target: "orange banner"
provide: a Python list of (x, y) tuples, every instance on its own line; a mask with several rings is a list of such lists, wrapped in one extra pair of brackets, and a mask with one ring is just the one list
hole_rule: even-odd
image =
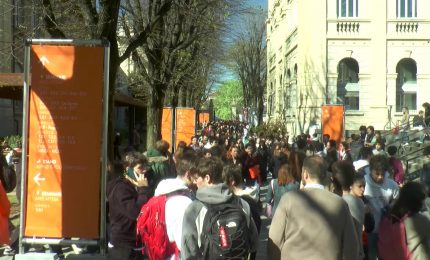
[(342, 141), (344, 132), (344, 105), (322, 105), (322, 133), (330, 135), (330, 139), (336, 140), (337, 144)]
[(196, 124), (196, 113), (195, 109), (191, 108), (176, 108), (176, 136), (175, 149), (180, 141), (184, 141), (187, 145), (190, 143), (191, 139), (195, 134)]
[(206, 122), (207, 124), (209, 121), (209, 113), (207, 112), (200, 112), (199, 115), (198, 119), (199, 125), (201, 125)]
[(99, 238), (100, 215), (100, 201), (102, 108), (104, 51), (104, 47), (85, 47), (67, 46), (33, 45), (31, 49), (31, 78), (28, 131), (28, 157), (25, 224), (24, 236), (28, 236), (61, 238), (66, 237)]
[(173, 109), (171, 108), (166, 108), (163, 108), (162, 117), (161, 131), (162, 139), (168, 142), (170, 146), (170, 149), (168, 150), (172, 151), (172, 125)]

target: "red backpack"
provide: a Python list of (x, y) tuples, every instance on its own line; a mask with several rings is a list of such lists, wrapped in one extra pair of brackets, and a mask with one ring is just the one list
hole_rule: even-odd
[(408, 248), (407, 243), (405, 227), (404, 221), (408, 217), (408, 213), (402, 218), (400, 219), (393, 215), (389, 214), (383, 216), (379, 225), (378, 236), (378, 252), (379, 256), (383, 259), (398, 260), (411, 260), (412, 255)]
[(163, 260), (169, 257), (174, 253), (177, 260), (179, 253), (175, 242), (170, 242), (167, 234), (165, 218), (165, 207), (167, 199), (167, 195), (162, 195), (151, 198), (148, 202), (142, 206), (140, 213), (138, 217), (136, 226), (138, 239), (144, 244), (143, 254), (148, 256), (152, 260)]

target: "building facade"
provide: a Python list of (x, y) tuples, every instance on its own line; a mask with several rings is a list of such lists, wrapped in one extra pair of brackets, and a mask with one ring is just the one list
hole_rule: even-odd
[(310, 126), (319, 125), (321, 120), (321, 106), (325, 104), (343, 104), (345, 108), (345, 129), (355, 131), (362, 125), (374, 125), (376, 129), (390, 128), (388, 116), (390, 110), (394, 122), (402, 117), (402, 107), (408, 107), (410, 114), (416, 114), (424, 102), (430, 102), (430, 0), (385, 0), (381, 1), (359, 0), (269, 0), (267, 27), (268, 70), (267, 95), (267, 120), (284, 120), (290, 133), (295, 134), (308, 131)]

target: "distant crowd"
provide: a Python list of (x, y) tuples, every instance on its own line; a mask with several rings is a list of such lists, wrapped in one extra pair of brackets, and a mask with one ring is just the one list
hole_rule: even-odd
[[(385, 147), (387, 143), (382, 133), (369, 126), (360, 127), (358, 132), (339, 142), (334, 140), (328, 135), (298, 135), (290, 145), (288, 136), (256, 134), (244, 123), (233, 121), (218, 121), (207, 124), (198, 136), (192, 137), (189, 143), (180, 141), (172, 155), (169, 143), (161, 139), (146, 152), (130, 151), (123, 155), (121, 162), (111, 163), (109, 167), (106, 194), (108, 209), (108, 259), (256, 259), (263, 216), (271, 219), (267, 249), (267, 259), (430, 259), (430, 217), (429, 213), (430, 164), (424, 164), (420, 181), (406, 182), (403, 162), (397, 158), (397, 146)], [(5, 220), (9, 217), (7, 198), (2, 200), (1, 219)], [(0, 243), (9, 244), (9, 239), (2, 230)], [(423, 150), (423, 157), (430, 159), (430, 145)], [(0, 187), (0, 199), (7, 195)], [(262, 197), (262, 187), (267, 187), (267, 193)]]

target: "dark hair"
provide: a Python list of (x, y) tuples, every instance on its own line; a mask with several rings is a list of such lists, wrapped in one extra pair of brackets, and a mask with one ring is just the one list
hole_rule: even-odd
[(372, 148), (370, 147), (362, 147), (359, 152), (360, 159), (367, 159), (367, 158), (372, 156), (373, 154)]
[(314, 155), (315, 156), (310, 156), (305, 158), (303, 164), (303, 169), (308, 171), (310, 178), (314, 179), (321, 183), (325, 180), (327, 167), (325, 162), (324, 161), (320, 156)]
[(326, 155), (324, 159), (327, 164), (329, 172), (330, 171), (332, 171), (332, 166), (337, 160), (338, 162), (338, 154), (337, 150), (333, 147), (331, 147), (327, 150)]
[(196, 152), (192, 149), (187, 149), (177, 157), (175, 158), (176, 160), (175, 167), (176, 165), (176, 172), (178, 176), (184, 176), (186, 172), (188, 172), (197, 173), (197, 169), (198, 159)]
[(123, 161), (123, 164), (125, 168), (129, 167), (132, 168), (139, 164), (146, 165), (148, 162), (147, 158), (142, 154), (138, 152), (134, 151), (133, 151), (125, 154)]
[(219, 158), (215, 157), (210, 157), (208, 158), (203, 158), (199, 161), (198, 166), (199, 170), (197, 174), (201, 177), (205, 177), (207, 174), (210, 178), (210, 183), (217, 184), (221, 183), (224, 181), (222, 179), (223, 165), (222, 161)]
[(369, 166), (371, 171), (373, 170), (384, 171), (384, 172), (388, 170), (389, 168), (389, 162), (388, 158), (384, 155), (375, 155), (370, 159)]
[(362, 125), (359, 127), (359, 131), (364, 131), (364, 133), (367, 129), (368, 128), (364, 125)]
[(388, 154), (391, 156), (395, 155), (397, 151), (397, 147), (392, 145), (388, 147), (387, 150)]
[(235, 165), (232, 164), (228, 165), (223, 168), (222, 175), (223, 180), (228, 186), (239, 186), (243, 183), (242, 172), (242, 167), (238, 165)]
[(420, 211), (421, 208), (426, 197), (425, 187), (421, 183), (415, 182), (408, 182), (400, 189), (399, 198), (395, 202), (392, 209), (391, 213), (397, 217), (401, 218), (407, 213), (414, 214)]
[(356, 172), (353, 176), (353, 184), (359, 181), (361, 181), (365, 182), (364, 173), (362, 173)]
[(337, 144), (335, 140), (331, 139), (327, 142), (331, 145), (329, 146), (332, 147), (336, 149)]
[(332, 165), (332, 169), (333, 183), (335, 187), (335, 189), (344, 191), (348, 191), (350, 190), (350, 186), (353, 184), (355, 172), (355, 169), (352, 163), (348, 161), (337, 161)]
[(370, 125), (366, 128), (369, 129), (373, 132), (374, 132), (374, 127), (371, 125)]

